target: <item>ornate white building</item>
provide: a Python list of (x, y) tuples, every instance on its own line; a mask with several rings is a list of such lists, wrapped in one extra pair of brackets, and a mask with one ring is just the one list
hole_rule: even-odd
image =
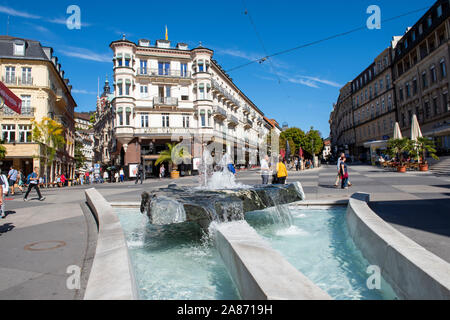
[(213, 141), (221, 143), (234, 153), (234, 160), (237, 165), (256, 165), (258, 161), (258, 146), (263, 146), (270, 127), (265, 121), (263, 112), (241, 91), (213, 58), (213, 51), (200, 46), (190, 51), (186, 44), (178, 43), (174, 48), (168, 40), (157, 40), (154, 46), (148, 40), (140, 40), (137, 44), (124, 39), (112, 42), (110, 46), (114, 53), (114, 97), (112, 101), (112, 108), (115, 115), (115, 135), (117, 143), (114, 165), (123, 166), (143, 162), (148, 173), (156, 174), (158, 169), (153, 165), (159, 153), (167, 148), (166, 143), (174, 141), (183, 141), (194, 158), (200, 158), (203, 144)]

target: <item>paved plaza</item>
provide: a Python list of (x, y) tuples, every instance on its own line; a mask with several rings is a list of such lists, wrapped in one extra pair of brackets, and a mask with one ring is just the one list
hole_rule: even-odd
[[(24, 202), (19, 194), (7, 203), (8, 217), (0, 222), (0, 299), (79, 299), (83, 297), (92, 259), (95, 253), (96, 235), (96, 224), (85, 203), (84, 190), (93, 186), (80, 186), (71, 188), (42, 190), (47, 198), (45, 202), (39, 202), (36, 195), (31, 195), (31, 202)], [(410, 172), (401, 174), (367, 166), (349, 166), (349, 174), (353, 186), (347, 190), (333, 188), (336, 175), (336, 166), (325, 166), (319, 169), (299, 172), (290, 171), (288, 181), (301, 181), (308, 200), (323, 199), (347, 199), (355, 192), (371, 193), (371, 207), (381, 217), (401, 232), (450, 263), (450, 176), (438, 175), (431, 173)], [(142, 185), (135, 185), (133, 181), (120, 184), (104, 184), (95, 186), (108, 201), (140, 201), (141, 191), (166, 186), (171, 183), (186, 186), (198, 185), (198, 177), (187, 177), (176, 180), (148, 180)], [(67, 266), (76, 265), (83, 269), (80, 290), (68, 290), (66, 284), (67, 277)], [(245, 184), (253, 184), (260, 183), (259, 171), (238, 172), (238, 182)]]

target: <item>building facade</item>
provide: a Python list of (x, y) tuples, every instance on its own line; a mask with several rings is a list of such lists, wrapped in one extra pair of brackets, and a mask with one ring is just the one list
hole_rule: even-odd
[(450, 27), (449, 20), (450, 10), (448, 1), (437, 1), (420, 20), (397, 41), (393, 49), (395, 84), (397, 96), (397, 114), (402, 132), (404, 136), (410, 136), (411, 130), (412, 116), (416, 113), (423, 135), (433, 137), (437, 143), (438, 148), (441, 152), (450, 151), (450, 108), (448, 92), (449, 38)]
[[(30, 173), (34, 167), (39, 167), (42, 175), (46, 175), (52, 182), (57, 173), (65, 173), (69, 178), (73, 178), (74, 172), (74, 141), (75, 133), (74, 110), (76, 104), (71, 94), (71, 88), (57, 57), (53, 56), (53, 49), (49, 47), (44, 47), (37, 41), (5, 36), (0, 36), (0, 68), (2, 75), (2, 82), (17, 96), (22, 99), (22, 114), (18, 114), (5, 106), (0, 111), (0, 123), (1, 137), (7, 152), (6, 159), (2, 160), (2, 170), (7, 169), (12, 165), (26, 173)], [(58, 151), (52, 165), (46, 174), (42, 163), (43, 155), (38, 144), (33, 141), (32, 132), (32, 120), (39, 122), (46, 117), (54, 119), (66, 128), (64, 133), (66, 141), (64, 149)]]
[[(140, 40), (137, 44), (125, 39), (112, 42), (110, 46), (114, 53), (114, 97), (112, 101), (112, 109), (115, 115), (114, 132), (117, 142), (116, 152), (112, 154), (115, 165), (126, 166), (143, 162), (148, 175), (158, 175), (158, 169), (154, 164), (160, 152), (167, 148), (167, 143), (176, 142), (183, 142), (194, 159), (200, 158), (205, 144), (214, 141), (233, 153), (236, 165), (256, 165), (258, 161), (258, 146), (264, 143), (268, 130), (265, 124), (262, 111), (241, 91), (213, 58), (213, 51), (200, 46), (190, 50), (185, 44), (179, 43), (173, 48), (169, 40), (157, 40), (153, 47), (148, 40)], [(194, 169), (188, 166), (185, 171)]]
[(76, 133), (75, 138), (86, 161), (78, 168), (78, 171), (83, 173), (93, 167), (94, 153), (94, 130), (91, 123), (91, 113), (75, 113), (75, 119)]
[[(393, 37), (391, 45), (375, 58), (374, 62), (351, 82), (351, 91), (346, 91), (348, 84), (342, 88), (339, 98), (330, 115), (330, 130), (332, 149), (335, 153), (344, 151), (344, 147), (351, 138), (351, 130), (354, 134), (354, 148), (349, 148), (350, 154), (362, 160), (369, 160), (377, 149), (385, 149), (389, 139), (393, 137), (394, 125), (398, 122), (404, 136), (411, 137), (411, 126), (413, 114), (417, 115), (423, 135), (434, 139), (441, 154), (450, 152), (450, 105), (448, 99), (448, 89), (449, 37), (450, 26), (449, 21), (449, 1), (438, 0), (421, 18), (412, 28), (408, 28), (404, 35)], [(352, 113), (350, 117), (344, 102), (349, 95), (352, 100)]]

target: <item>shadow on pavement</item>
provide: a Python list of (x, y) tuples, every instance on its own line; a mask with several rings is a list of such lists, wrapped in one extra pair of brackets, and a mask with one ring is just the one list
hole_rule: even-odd
[(3, 234), (13, 230), (15, 227), (14, 225), (10, 223), (7, 223), (0, 226), (0, 236), (3, 235)]

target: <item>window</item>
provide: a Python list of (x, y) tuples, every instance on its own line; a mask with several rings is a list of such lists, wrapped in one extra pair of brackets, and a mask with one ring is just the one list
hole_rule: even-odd
[(131, 110), (131, 108), (127, 107), (126, 112), (126, 125), (129, 126), (130, 126)]
[(199, 87), (199, 93), (198, 100), (202, 100), (205, 99), (205, 91), (204, 87)]
[(411, 35), (413, 43), (415, 40), (416, 42), (416, 34), (414, 30)]
[(164, 128), (168, 128), (170, 124), (169, 121), (169, 114), (163, 114), (162, 117), (162, 127)]
[(118, 110), (118, 114), (119, 120), (118, 118), (119, 126), (123, 126), (123, 110), (121, 108)]
[(140, 60), (140, 74), (142, 75), (146, 75), (147, 73), (147, 60)]
[(26, 84), (30, 85), (32, 84), (32, 80), (31, 73), (32, 68), (28, 67), (23, 67), (22, 70), (22, 84)]
[(388, 97), (388, 111), (390, 111), (392, 107), (392, 99), (390, 94)]
[(434, 97), (433, 100), (433, 104), (434, 116), (438, 115), (439, 114), (439, 110), (438, 101), (437, 97)]
[(190, 127), (189, 122), (189, 117), (190, 119), (189, 115), (183, 115), (183, 128), (188, 128)]
[(148, 128), (149, 126), (149, 115), (147, 114), (141, 114), (141, 127), (144, 128)]
[(2, 137), (3, 141), (7, 143), (11, 143), (15, 142), (16, 138), (16, 131), (15, 133), (16, 128), (15, 125), (2, 125)]
[(118, 67), (122, 67), (123, 65), (123, 63), (122, 54), (118, 54), (120, 55), (117, 55), (117, 65)]
[(448, 93), (446, 92), (442, 94), (443, 110), (444, 111), (450, 111), (450, 106), (448, 102)]
[(381, 103), (382, 109), (383, 114), (385, 111), (385, 99), (383, 96), (382, 101), (382, 105)]
[(25, 42), (21, 41), (16, 41), (14, 44), (14, 55), (17, 56), (24, 56), (25, 54)]
[(423, 88), (426, 88), (428, 86), (427, 81), (427, 76), (425, 70), (422, 74), (422, 84)]
[(386, 89), (390, 89), (390, 75), (387, 75), (386, 78)]
[(169, 86), (167, 86), (165, 87), (166, 91), (166, 97), (171, 97), (171, 87)]
[(32, 126), (30, 125), (20, 125), (18, 126), (19, 130), (19, 142), (22, 143), (30, 143), (32, 140)]
[(125, 88), (126, 88), (125, 90), (125, 94), (126, 96), (130, 96), (130, 91), (131, 83), (126, 83)]
[(379, 83), (380, 89), (381, 92), (383, 90), (384, 82), (383, 84), (383, 79), (380, 79)]
[(428, 101), (424, 103), (425, 118), (426, 116), (427, 120), (431, 115), (431, 110), (429, 102)]
[(442, 16), (442, 5), (439, 5), (437, 8), (437, 16), (440, 17)]
[(121, 96), (123, 95), (123, 85), (122, 81), (119, 81), (117, 84), (118, 91), (118, 95)]
[(125, 55), (125, 65), (126, 67), (130, 67), (130, 65), (131, 57), (129, 55)]
[(414, 77), (412, 82), (413, 86), (413, 95), (416, 95), (417, 93), (418, 88), (417, 83), (417, 79), (415, 78)]
[(31, 113), (31, 95), (21, 95), (22, 105), (22, 114), (26, 115), (30, 115)]
[(442, 79), (446, 78), (447, 74), (446, 73), (446, 64), (444, 59), (443, 58), (440, 62), (440, 66), (441, 78)]
[(380, 113), (380, 104), (378, 100), (376, 103), (376, 115), (377, 117)]
[(402, 127), (405, 127), (406, 125), (406, 120), (405, 115), (403, 112), (401, 115), (402, 123)]
[(5, 83), (9, 83), (9, 84), (17, 82), (15, 80), (15, 67), (6, 67), (6, 74)]
[(402, 101), (403, 101), (404, 98), (403, 93), (403, 88), (399, 88), (399, 100)]
[(203, 60), (199, 60), (198, 63), (198, 72), (204, 72), (204, 67)]
[(419, 35), (422, 35), (423, 31), (423, 27), (421, 23), (419, 26)]
[(411, 95), (409, 82), (408, 81), (405, 85), (406, 93), (407, 97), (409, 98)]
[(430, 27), (431, 27), (432, 23), (432, 19), (431, 14), (429, 17), (428, 15), (427, 22), (427, 26)]
[(140, 90), (141, 98), (147, 98), (148, 96), (148, 86), (146, 85), (140, 85)]
[(158, 74), (161, 75), (169, 75), (170, 65), (170, 63), (168, 62), (159, 62), (158, 65)]
[(201, 110), (200, 114), (201, 122), (201, 127), (205, 127), (206, 125), (206, 114), (205, 110)]
[(436, 69), (434, 65), (430, 68), (431, 74), (431, 79), (432, 83), (434, 83), (438, 80), (437, 79)]
[(181, 73), (181, 77), (187, 77), (187, 64), (185, 63), (181, 63), (180, 65), (181, 71), (180, 69)]

